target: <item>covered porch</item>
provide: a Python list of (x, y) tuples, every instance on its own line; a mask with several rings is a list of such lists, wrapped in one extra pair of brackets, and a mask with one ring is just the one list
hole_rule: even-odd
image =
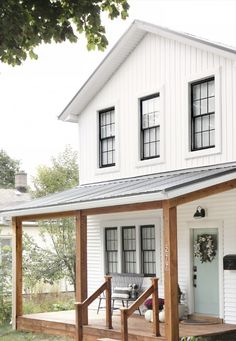
[[(38, 314), (24, 315), (18, 318), (18, 329), (35, 332), (41, 332), (56, 335), (65, 335), (74, 338), (75, 336), (75, 311), (65, 311), (61, 312), (43, 313)], [(84, 341), (94, 341), (103, 338), (108, 338), (120, 340), (121, 336), (120, 313), (115, 311), (113, 318), (113, 329), (109, 329), (105, 327), (105, 312), (102, 312), (98, 315), (95, 310), (89, 310), (89, 316), (88, 325), (84, 327)], [(165, 327), (164, 323), (160, 323), (160, 332), (161, 336), (153, 337), (152, 324), (145, 321), (144, 317), (136, 314), (129, 319), (129, 340), (134, 341), (149, 341), (168, 340), (165, 336)], [(199, 325), (179, 323), (179, 336), (207, 336), (218, 335), (235, 332), (235, 338), (236, 336), (236, 325), (226, 324), (199, 324)]]
[[(177, 227), (177, 208), (183, 204), (228, 191), (236, 188), (236, 165), (227, 165), (217, 167), (186, 170), (182, 172), (172, 172), (114, 181), (90, 185), (81, 185), (74, 189), (47, 197), (35, 200), (30, 203), (6, 210), (4, 213), (12, 216), (14, 236), (14, 261), (13, 324), (16, 329), (40, 331), (76, 336), (76, 340), (81, 341), (81, 335), (79, 331), (79, 320), (83, 331), (83, 339), (91, 341), (100, 338), (120, 338), (119, 330), (123, 329), (126, 339), (145, 340), (156, 338), (169, 341), (176, 341), (181, 336), (213, 334), (219, 332), (225, 332), (229, 330), (234, 330), (234, 325), (221, 324), (199, 326), (179, 324), (178, 307), (178, 272)], [(111, 312), (108, 308), (106, 315), (107, 327), (102, 327), (101, 316), (92, 316), (88, 321), (88, 311), (87, 306), (81, 310), (77, 310), (77, 318), (70, 317), (68, 321), (60, 320), (51, 313), (27, 316), (23, 315), (22, 294), (23, 285), (22, 262), (22, 224), (26, 221), (53, 219), (71, 216), (76, 217), (76, 255), (77, 259), (76, 268), (76, 301), (80, 303), (85, 302), (88, 298), (87, 237), (87, 217), (104, 214), (146, 211), (149, 210), (162, 210), (163, 218), (163, 257), (165, 312), (165, 323), (157, 326), (155, 336), (153, 336), (152, 326), (144, 321), (143, 317), (130, 317), (128, 330), (124, 321), (117, 316), (113, 317), (111, 323)], [(137, 329), (137, 320), (140, 329)], [(66, 316), (64, 311), (61, 316)]]

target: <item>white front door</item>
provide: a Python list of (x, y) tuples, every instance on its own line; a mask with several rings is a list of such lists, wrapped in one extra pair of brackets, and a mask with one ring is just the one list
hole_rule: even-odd
[(194, 304), (194, 312), (197, 314), (203, 314), (211, 316), (219, 316), (219, 272), (218, 241), (218, 228), (194, 228), (193, 231), (193, 282)]

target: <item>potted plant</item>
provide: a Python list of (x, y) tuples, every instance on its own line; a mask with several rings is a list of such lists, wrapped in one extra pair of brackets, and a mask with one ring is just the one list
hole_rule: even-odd
[[(145, 301), (144, 305), (147, 309), (147, 311), (145, 313), (145, 319), (150, 322), (154, 321), (153, 320), (152, 303), (152, 298), (150, 298)], [(182, 292), (178, 284), (178, 303), (179, 319), (182, 319), (185, 313), (186, 308), (185, 304), (181, 303), (181, 297), (183, 293)], [(159, 320), (160, 322), (164, 322), (165, 320), (164, 301), (164, 299), (160, 298), (159, 299)]]

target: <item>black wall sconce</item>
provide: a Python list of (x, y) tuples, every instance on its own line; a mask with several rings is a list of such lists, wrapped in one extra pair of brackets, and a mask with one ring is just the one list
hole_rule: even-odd
[(196, 210), (196, 211), (193, 216), (195, 219), (204, 218), (205, 216), (205, 209), (204, 209), (200, 206), (198, 206)]

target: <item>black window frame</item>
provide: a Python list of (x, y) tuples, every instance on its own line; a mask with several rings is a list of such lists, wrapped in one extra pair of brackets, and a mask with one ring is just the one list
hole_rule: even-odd
[[(136, 227), (134, 226), (123, 226), (122, 229), (122, 272), (125, 273), (136, 273), (137, 271), (137, 254), (136, 256), (137, 248), (136, 231)], [(134, 230), (134, 233), (135, 239), (132, 238), (127, 240), (135, 240), (135, 248), (130, 249), (130, 248), (126, 250), (125, 248), (124, 235), (124, 231), (130, 229)], [(127, 255), (131, 256), (131, 252), (135, 261), (131, 261), (127, 259)], [(129, 264), (135, 264), (133, 265), (133, 269), (132, 271), (128, 271), (129, 267)]]
[[(149, 225), (141, 225), (140, 228), (140, 232), (141, 250), (141, 270), (145, 277), (152, 277), (156, 276), (156, 248), (155, 229), (155, 225), (151, 224)], [(152, 228), (154, 232), (154, 238), (148, 238), (154, 241), (154, 248), (144, 248), (144, 239), (143, 237), (144, 233), (144, 229), (148, 229), (146, 228)], [(154, 272), (146, 272), (144, 263), (151, 264), (155, 265), (154, 266)], [(152, 252), (152, 261), (146, 262), (145, 261), (145, 254)]]
[[(114, 113), (114, 118), (115, 116), (115, 107), (109, 107), (109, 108), (99, 111), (99, 167), (102, 168), (115, 166), (115, 161), (110, 163), (103, 163), (103, 157), (102, 157), (105, 152), (108, 154), (108, 152), (112, 152), (112, 161), (115, 160), (115, 133), (112, 135), (106, 137), (102, 137), (101, 131), (104, 126), (113, 124), (113, 123), (102, 125), (102, 118), (101, 120), (102, 115), (113, 111)], [(103, 151), (102, 145), (104, 141), (107, 141), (110, 140), (112, 141), (112, 149), (104, 152)], [(115, 125), (115, 120), (114, 122), (114, 127)]]
[[(209, 111), (208, 104), (210, 98), (214, 98), (214, 103), (215, 101), (215, 78), (216, 77), (213, 76), (206, 78), (196, 81), (195, 81), (190, 84), (191, 94), (191, 152), (208, 149), (215, 148), (216, 144), (215, 143), (215, 133), (216, 129), (215, 122), (215, 110), (213, 111)], [(194, 86), (203, 84), (207, 82), (207, 95), (206, 97), (201, 97), (201, 85), (200, 88), (200, 95), (199, 99), (194, 100), (193, 95), (193, 88)], [(212, 81), (214, 81), (214, 96), (208, 96), (209, 95), (208, 90), (208, 83)], [(200, 114), (198, 115), (194, 115), (194, 102), (197, 102), (195, 101), (200, 101)], [(202, 137), (204, 132), (208, 132), (209, 144), (208, 146), (203, 146), (203, 144)], [(207, 104), (207, 113), (201, 114), (201, 102), (202, 100), (206, 100)], [(205, 117), (209, 117), (209, 129), (205, 130), (203, 130), (203, 119), (201, 118), (207, 118)], [(197, 134), (201, 134), (201, 147), (197, 147), (195, 141), (195, 135)], [(201, 129), (200, 131), (196, 131), (196, 120), (200, 118), (201, 120)], [(211, 145), (210, 138), (210, 132), (211, 132), (214, 131), (214, 144)], [(214, 129), (210, 129), (210, 120), (214, 115)]]
[[(107, 275), (113, 273), (118, 273), (118, 231), (117, 227), (106, 227), (105, 230), (105, 261), (106, 273)], [(116, 231), (116, 239), (113, 239), (116, 241), (117, 245), (116, 249), (111, 249), (113, 250), (108, 249), (108, 242), (107, 235), (108, 231)], [(111, 254), (116, 254), (116, 261), (110, 262), (110, 258), (109, 255)], [(116, 264), (116, 270), (114, 270), (113, 267), (111, 271), (110, 267), (110, 263), (115, 264)]]
[[(160, 123), (156, 125), (154, 125), (150, 127), (144, 128), (143, 125), (143, 102), (147, 101), (154, 98), (159, 98), (160, 100), (160, 94), (159, 92), (140, 98), (140, 144), (140, 157), (142, 161), (145, 160), (157, 158), (161, 157), (160, 156), (160, 146), (159, 149), (159, 154), (153, 155), (155, 156), (145, 156), (145, 148), (144, 148), (146, 143), (144, 141), (144, 135), (145, 131), (151, 131), (151, 129), (155, 129), (155, 136), (156, 140), (152, 142), (159, 142), (159, 146), (161, 142), (160, 137), (160, 130), (161, 128)], [(159, 141), (157, 138), (157, 128), (159, 128)], [(151, 142), (149, 140), (149, 149), (150, 147)]]

